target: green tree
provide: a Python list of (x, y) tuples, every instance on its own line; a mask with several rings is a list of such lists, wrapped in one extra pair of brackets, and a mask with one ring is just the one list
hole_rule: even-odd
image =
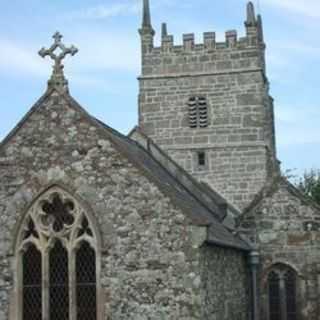
[(312, 169), (310, 170), (305, 172), (303, 176), (297, 180), (296, 185), (296, 186), (301, 192), (310, 197), (317, 203), (320, 205), (320, 170), (318, 169)]

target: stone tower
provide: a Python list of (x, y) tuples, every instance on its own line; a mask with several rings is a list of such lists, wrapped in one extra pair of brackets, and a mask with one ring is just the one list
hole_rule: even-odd
[(145, 0), (143, 10), (143, 23), (140, 31), (142, 47), (142, 73), (139, 79), (140, 86), (139, 103), (139, 128), (164, 150), (187, 171), (200, 180), (205, 182), (225, 197), (240, 210), (245, 208), (266, 183), (268, 178), (278, 172), (275, 144), (273, 101), (269, 94), (269, 84), (266, 76), (265, 59), (265, 49), (261, 15), (256, 16), (254, 6), (250, 1), (247, 6), (247, 15), (245, 23), (246, 33), (245, 37), (238, 38), (236, 30), (227, 31), (225, 42), (217, 42), (215, 32), (204, 32), (202, 44), (196, 44), (194, 34), (183, 34), (183, 45), (175, 45), (173, 36), (168, 34), (166, 24), (162, 24), (161, 47), (154, 46), (154, 30), (151, 23), (149, 1)]

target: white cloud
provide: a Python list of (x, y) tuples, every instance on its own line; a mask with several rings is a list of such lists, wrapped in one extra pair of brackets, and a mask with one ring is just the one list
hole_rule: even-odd
[(320, 144), (320, 139), (318, 121), (320, 117), (320, 108), (316, 106), (300, 107), (295, 106), (280, 106), (276, 108), (276, 121), (278, 133), (277, 135), (278, 139), (278, 143), (280, 147), (294, 146), (300, 144), (300, 145), (312, 143), (316, 144)]
[(277, 139), (277, 145), (280, 147), (286, 147), (302, 145), (307, 144), (320, 144), (320, 140), (318, 137), (319, 133), (319, 129), (317, 128), (312, 127), (308, 126), (304, 127), (302, 126), (298, 126), (300, 127), (294, 127), (282, 129), (278, 129), (277, 132), (278, 132)]
[(112, 32), (113, 31), (104, 32), (96, 30), (78, 30), (73, 36), (74, 41), (80, 49), (77, 58), (73, 59), (72, 63), (77, 70), (89, 71), (119, 70), (121, 71), (138, 72), (140, 64), (139, 39), (137, 33), (133, 32), (132, 34), (128, 33)]
[[(298, 107), (296, 106), (280, 106), (278, 107), (277, 108), (277, 114), (276, 112), (277, 119), (288, 124), (298, 124), (296, 123), (304, 122), (304, 120), (308, 120), (312, 122), (316, 119), (318, 120), (320, 117), (320, 110), (319, 106)], [(320, 140), (320, 135), (319, 138)]]
[(268, 51), (277, 52), (286, 52), (286, 54), (290, 53), (290, 55), (294, 54), (305, 55), (309, 57), (311, 56), (314, 57), (318, 57), (320, 53), (320, 47), (317, 42), (311, 43), (313, 44), (306, 42), (299, 42), (294, 39), (291, 40), (293, 41), (288, 41), (288, 38), (287, 40), (277, 41), (273, 40), (269, 42), (270, 50)]
[[(100, 86), (106, 86), (105, 81), (96, 75), (105, 72), (107, 76), (108, 70), (126, 72), (138, 74), (140, 65), (139, 40), (137, 34), (121, 33), (104, 32), (93, 30), (83, 30), (77, 29), (69, 31), (72, 35), (73, 41), (79, 49), (79, 53), (71, 59), (67, 57), (65, 62), (66, 72), (72, 80), (72, 74), (76, 75), (79, 83), (95, 86), (100, 84)], [(50, 76), (52, 63), (49, 58), (43, 59), (37, 54), (38, 46), (31, 44), (26, 45), (23, 40), (9, 40), (0, 38), (1, 45), (0, 56), (0, 72), (17, 76), (28, 76), (46, 78)]]
[[(88, 75), (81, 73), (67, 72), (69, 73), (65, 76), (69, 79), (70, 77), (70, 82), (69, 80), (71, 86), (76, 86), (80, 88), (94, 88), (100, 90), (106, 91), (115, 93), (114, 92), (114, 90), (112, 90), (113, 87), (111, 82), (106, 79), (90, 75)], [(68, 74), (71, 74), (69, 78)]]
[(272, 80), (278, 83), (292, 83), (298, 80), (302, 72), (305, 72), (306, 64), (312, 61), (316, 62), (320, 54), (320, 47), (317, 42), (311, 43), (310, 41), (306, 40), (299, 42), (295, 39), (291, 40), (287, 38), (280, 41), (273, 39), (268, 42), (268, 50), (266, 55), (268, 74)]
[(48, 68), (43, 62), (40, 57), (36, 54), (34, 48), (28, 46), (23, 43), (18, 43), (4, 39), (0, 39), (1, 44), (0, 57), (0, 69), (3, 71), (15, 74), (15, 73), (22, 74), (29, 74), (35, 76), (42, 76), (48, 73)]
[(68, 14), (68, 18), (73, 19), (103, 19), (118, 16), (128, 15), (135, 14), (140, 11), (141, 5), (141, 1), (135, 0), (129, 1), (124, 1), (108, 5), (102, 5), (91, 7), (70, 13)]
[[(142, 0), (118, 0), (114, 3), (101, 5), (89, 7), (69, 13), (65, 15), (68, 19), (83, 20), (95, 20), (104, 19), (121, 16), (125, 16), (134, 15), (140, 13), (142, 9)], [(159, 0), (151, 2), (151, 6), (152, 14), (159, 9), (163, 8), (167, 9), (176, 6), (180, 8), (192, 8), (195, 4), (190, 0), (179, 1), (177, 0)]]
[(265, 0), (262, 4), (275, 6), (304, 16), (312, 18), (320, 18), (320, 4), (319, 0)]

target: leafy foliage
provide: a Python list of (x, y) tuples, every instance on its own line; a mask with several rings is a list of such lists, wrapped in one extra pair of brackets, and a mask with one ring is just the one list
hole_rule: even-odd
[(297, 180), (295, 184), (296, 186), (301, 192), (310, 197), (320, 205), (320, 170), (311, 169), (311, 170), (305, 172), (303, 176), (299, 179)]

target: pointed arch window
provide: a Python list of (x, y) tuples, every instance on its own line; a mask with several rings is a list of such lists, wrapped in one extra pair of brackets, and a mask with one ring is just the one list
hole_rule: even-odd
[(276, 265), (270, 272), (268, 276), (268, 302), (269, 320), (297, 320), (297, 281), (296, 272), (288, 266), (282, 265)]
[(201, 96), (194, 96), (189, 98), (188, 104), (189, 110), (189, 124), (190, 128), (204, 128), (208, 126), (208, 112), (207, 101), (205, 97)]
[(17, 320), (41, 320), (45, 319), (56, 320), (98, 320), (97, 300), (98, 294), (98, 272), (97, 263), (98, 245), (94, 227), (87, 214), (75, 199), (66, 192), (55, 187), (41, 196), (30, 208), (22, 224), (17, 241), (17, 265), (18, 305)]

